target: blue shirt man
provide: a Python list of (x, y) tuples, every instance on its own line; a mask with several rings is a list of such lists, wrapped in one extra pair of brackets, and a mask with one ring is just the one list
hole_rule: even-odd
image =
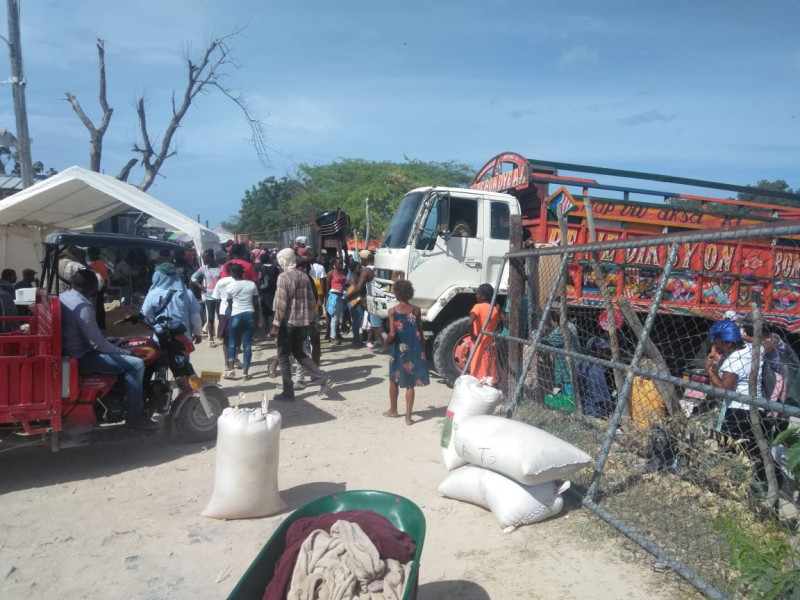
[(72, 288), (60, 295), (62, 328), (62, 347), (64, 353), (77, 360), (79, 369), (82, 373), (117, 374), (124, 373), (127, 404), (126, 409), (126, 424), (131, 427), (147, 429), (155, 429), (159, 425), (142, 412), (144, 407), (143, 386), (144, 362), (127, 351), (108, 342), (103, 336), (96, 321), (94, 300), (98, 292), (98, 281), (95, 273), (87, 269), (82, 269), (76, 272), (72, 280)]

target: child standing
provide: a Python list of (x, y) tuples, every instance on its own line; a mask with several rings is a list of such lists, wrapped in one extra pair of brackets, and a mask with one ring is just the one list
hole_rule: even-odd
[(382, 415), (388, 417), (399, 417), (397, 405), (400, 386), (405, 388), (406, 409), (405, 418), (406, 425), (412, 425), (411, 417), (415, 395), (415, 386), (424, 386), (429, 384), (429, 377), (424, 348), (424, 340), (421, 323), (421, 308), (409, 303), (415, 293), (412, 284), (406, 280), (399, 280), (394, 285), (394, 293), (398, 301), (397, 305), (389, 310), (389, 334), (384, 340), (384, 346), (389, 347), (390, 361), (390, 408)]
[[(488, 316), (489, 318), (486, 331), (493, 332), (497, 329), (500, 322), (500, 311), (496, 305), (490, 315), (491, 301), (494, 294), (494, 287), (487, 283), (480, 285), (476, 294), (476, 303), (469, 312), (472, 342), (476, 343), (479, 334)], [(485, 335), (481, 339), (474, 353), (469, 368), (469, 374), (480, 380), (491, 377), (491, 385), (497, 386), (499, 382), (495, 338)]]

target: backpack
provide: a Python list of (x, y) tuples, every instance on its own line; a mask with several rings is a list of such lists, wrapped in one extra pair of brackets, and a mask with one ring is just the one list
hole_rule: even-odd
[(273, 285), (272, 279), (270, 276), (270, 269), (266, 266), (262, 266), (258, 283), (258, 288), (259, 292), (268, 292), (272, 290), (270, 289)]

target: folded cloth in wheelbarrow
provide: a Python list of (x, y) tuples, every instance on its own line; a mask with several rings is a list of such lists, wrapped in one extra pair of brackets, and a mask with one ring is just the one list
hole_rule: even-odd
[(329, 533), (319, 529), (313, 531), (301, 546), (286, 600), (301, 600), (309, 598), (329, 598), (334, 599), (359, 598), (363, 600), (374, 597), (381, 598), (401, 598), (411, 570), (412, 561), (404, 565), (393, 559), (382, 560), (374, 544), (357, 524), (340, 519), (332, 525)]
[(386, 518), (372, 510), (352, 510), (301, 518), (294, 522), (286, 531), (285, 550), (276, 562), (272, 580), (268, 583), (262, 600), (282, 600), (286, 596), (298, 554), (304, 542), (313, 531), (319, 529), (329, 533), (332, 525), (338, 521), (343, 520), (358, 524), (377, 549), (383, 559), (393, 559), (405, 564), (413, 559), (416, 551), (416, 545), (410, 535), (398, 529)]

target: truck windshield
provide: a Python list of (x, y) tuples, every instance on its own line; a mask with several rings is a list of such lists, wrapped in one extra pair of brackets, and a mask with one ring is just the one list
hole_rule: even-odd
[(414, 221), (423, 199), (424, 194), (421, 192), (414, 192), (406, 195), (403, 199), (397, 211), (397, 212), (385, 234), (381, 246), (389, 248), (404, 248), (408, 243), (410, 234)]

